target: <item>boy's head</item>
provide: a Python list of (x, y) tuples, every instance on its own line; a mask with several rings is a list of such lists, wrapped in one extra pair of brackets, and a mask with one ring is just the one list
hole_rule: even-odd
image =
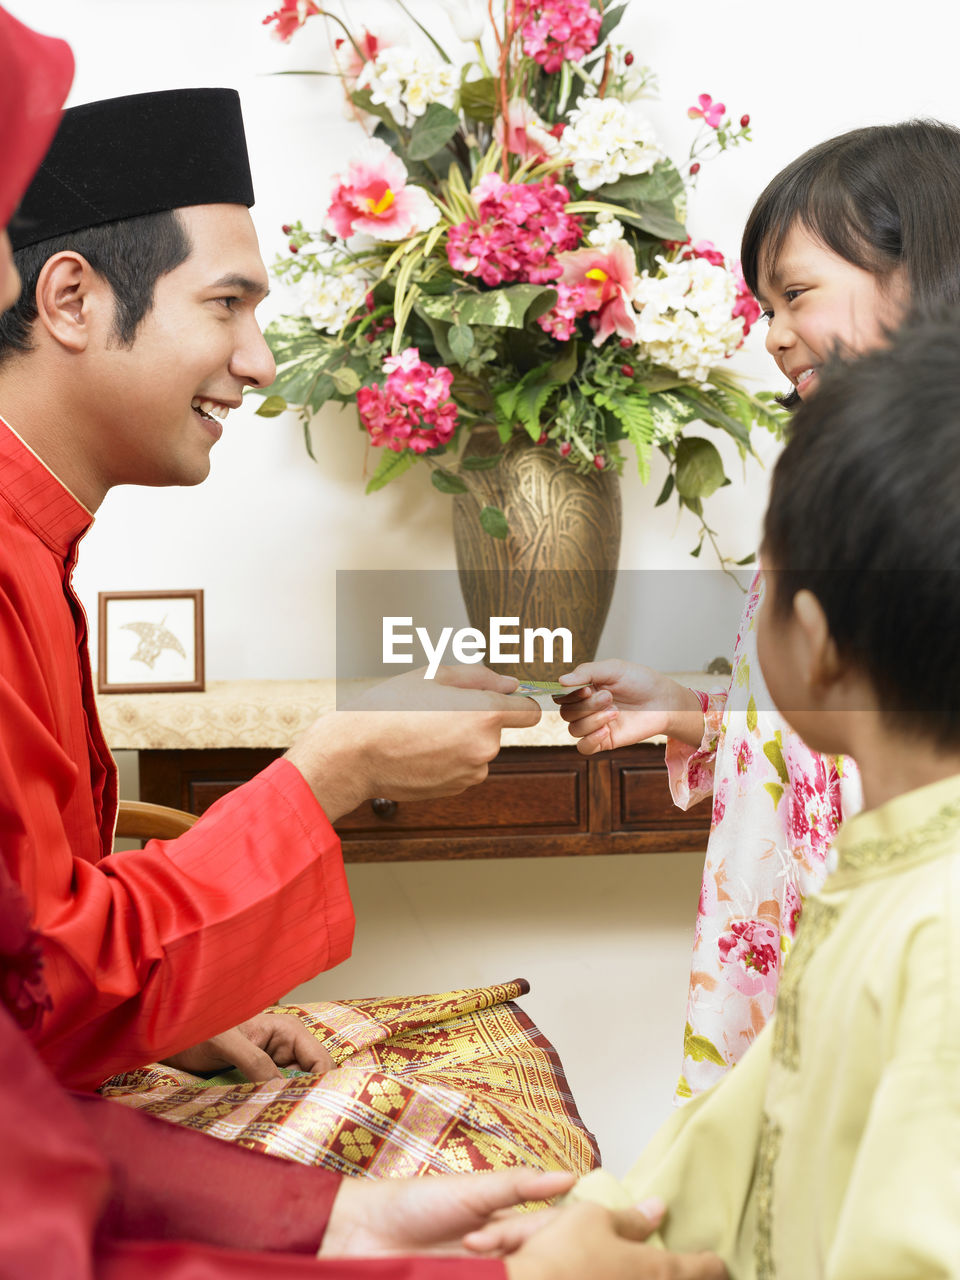
[(960, 665), (957, 661), (960, 609), (960, 313), (952, 312), (906, 325), (885, 348), (827, 372), (817, 395), (798, 410), (789, 441), (775, 468), (766, 518), (762, 553), (768, 576), (765, 601), (757, 626), (761, 665), (775, 704), (813, 748), (827, 753), (845, 749), (835, 731), (845, 711), (876, 711), (891, 730), (955, 750), (960, 746)]
[(19, 302), (0, 322), (0, 380), (42, 382), (62, 404), (64, 417), (71, 425), (71, 445), (90, 481), (81, 499), (95, 506), (113, 483), (188, 484), (203, 480), (227, 410), (239, 404), (244, 386), (270, 382), (275, 367), (252, 312), (267, 290), (266, 275), (248, 208), (253, 199), (239, 99), (233, 90), (193, 89), (145, 94), (87, 104), (67, 111), (48, 155), (26, 195), (11, 235), (23, 287)]

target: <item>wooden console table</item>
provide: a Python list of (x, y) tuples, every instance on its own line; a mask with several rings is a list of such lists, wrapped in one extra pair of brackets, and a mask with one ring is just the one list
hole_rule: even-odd
[[(539, 725), (527, 730), (510, 730), (485, 782), (455, 797), (429, 801), (396, 803), (386, 798), (366, 802), (336, 823), (347, 862), (360, 862), (697, 851), (705, 848), (710, 818), (709, 804), (683, 812), (671, 802), (663, 762), (663, 745), (654, 741), (589, 758), (578, 755), (557, 712), (548, 706)], [(206, 694), (103, 695), (98, 702), (110, 747), (139, 751), (140, 799), (199, 813), (275, 759), (316, 716), (334, 705), (334, 681), (310, 682), (245, 682), (214, 684)], [(709, 676), (688, 678), (710, 684)]]

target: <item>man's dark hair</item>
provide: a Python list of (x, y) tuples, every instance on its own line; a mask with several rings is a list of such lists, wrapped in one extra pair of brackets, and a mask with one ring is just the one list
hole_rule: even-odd
[[(946, 305), (960, 304), (960, 129), (936, 120), (914, 120), (901, 123), (860, 128), (834, 137), (805, 152), (775, 176), (757, 200), (749, 216), (741, 242), (742, 269), (749, 288), (757, 294), (760, 275), (774, 269), (789, 231), (797, 222), (840, 257), (884, 280), (896, 268), (903, 268), (913, 310), (924, 313)], [(783, 402), (794, 408), (800, 398), (793, 391)]]
[(775, 468), (765, 522), (764, 555), (773, 568), (770, 605), (784, 617), (799, 590), (808, 589), (819, 599), (839, 654), (868, 676), (889, 726), (956, 749), (960, 741), (960, 309), (934, 317), (910, 321), (883, 349), (826, 370), (816, 394), (796, 411), (790, 439)]
[(37, 318), (36, 289), (43, 266), (56, 253), (67, 250), (74, 251), (86, 258), (93, 270), (110, 285), (115, 297), (115, 335), (121, 345), (132, 346), (138, 326), (152, 307), (157, 280), (183, 263), (191, 252), (190, 238), (176, 211), (165, 211), (89, 228), (24, 247), (15, 252), (14, 261), (21, 277), (21, 294), (16, 304), (0, 318), (0, 364), (13, 353), (32, 351), (31, 330)]

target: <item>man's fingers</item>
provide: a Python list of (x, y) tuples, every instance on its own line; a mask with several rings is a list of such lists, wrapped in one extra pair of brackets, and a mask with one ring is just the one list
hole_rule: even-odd
[(231, 1036), (229, 1043), (224, 1045), (224, 1052), (232, 1063), (249, 1081), (264, 1082), (282, 1077), (282, 1073), (268, 1053), (261, 1049), (240, 1032), (235, 1030), (224, 1034), (223, 1040)]
[(481, 664), (458, 666), (439, 666), (435, 677), (436, 683), (468, 689), (488, 690), (505, 694), (511, 694), (519, 687), (516, 677), (502, 675)]

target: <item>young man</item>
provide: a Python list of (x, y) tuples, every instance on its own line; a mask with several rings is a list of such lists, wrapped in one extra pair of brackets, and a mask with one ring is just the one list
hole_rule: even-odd
[(671, 1248), (714, 1250), (735, 1279), (817, 1276), (827, 1280), (916, 1280), (957, 1276), (960, 1256), (960, 675), (955, 655), (960, 626), (960, 314), (908, 327), (885, 348), (833, 373), (797, 414), (773, 478), (762, 557), (771, 579), (758, 619), (758, 650), (766, 684), (779, 710), (815, 751), (854, 757), (861, 771), (866, 809), (846, 823), (833, 844), (834, 870), (820, 893), (808, 900), (781, 988), (776, 1014), (732, 1072), (666, 1123), (622, 1185), (600, 1170), (583, 1181), (578, 1194), (613, 1204), (655, 1193), (668, 1205), (663, 1238)]
[[(321, 719), (280, 761), (216, 806), (181, 839), (111, 856), (116, 798), (116, 771), (97, 722), (82, 610), (69, 582), (79, 543), (106, 493), (116, 484), (195, 484), (204, 478), (225, 416), (247, 386), (270, 382), (275, 368), (254, 316), (268, 283), (247, 206), (253, 201), (239, 102), (234, 91), (200, 89), (138, 95), (72, 108), (25, 198), (12, 236), (24, 292), (0, 325), (0, 824), (5, 862), (27, 894), (42, 942), (53, 1007), (32, 1035), (42, 1057), (65, 1083), (92, 1088), (114, 1073), (170, 1056), (250, 1018), (225, 1044), (200, 1046), (175, 1064), (193, 1072), (235, 1062), (261, 1078), (280, 1075), (270, 1057), (316, 1072), (332, 1065), (321, 1044), (296, 1017), (256, 1013), (298, 983), (347, 957), (354, 925), (334, 821), (371, 795), (413, 799), (454, 793), (482, 779), (504, 726), (533, 724), (540, 712), (531, 700), (507, 697), (515, 682), (472, 667), (427, 683), (417, 673), (382, 685), (370, 707)], [(594, 1157), (558, 1074), (551, 1114), (531, 1111), (514, 1146), (487, 1163), (557, 1161), (553, 1137), (582, 1153), (568, 1163), (581, 1168)], [(506, 1053), (522, 1080), (546, 1058), (528, 1036)], [(452, 1147), (464, 1136), (456, 1116), (472, 1110), (459, 1094), (436, 1133)], [(329, 1117), (304, 1121), (311, 1151)], [(298, 1085), (297, 1117), (313, 1114)], [(490, 1122), (492, 1149), (497, 1149), (498, 1112)]]
[[(569, 1176), (516, 1171), (480, 1177), (377, 1182), (345, 1178), (241, 1150), (90, 1096), (71, 1098), (56, 1084), (19, 1029), (34, 1024), (48, 1003), (38, 938), (31, 928), (28, 904), (0, 861), (0, 1128), (4, 1143), (0, 1174), (0, 1276), (41, 1276), (46, 1280), (133, 1280), (147, 1274), (159, 1280), (231, 1277), (380, 1277), (395, 1280), (575, 1280), (587, 1264), (603, 1280), (639, 1275), (651, 1252), (638, 1243), (648, 1226), (637, 1213), (616, 1221), (601, 1213), (565, 1215), (558, 1231), (545, 1232), (506, 1264), (450, 1258), (399, 1256), (446, 1245), (497, 1210), (527, 1197), (552, 1195), (569, 1183)], [(5, 307), (17, 297), (18, 283), (7, 249), (6, 224), (56, 125), (73, 69), (69, 47), (29, 30), (0, 8), (0, 142), (6, 162), (0, 170), (0, 299)]]

